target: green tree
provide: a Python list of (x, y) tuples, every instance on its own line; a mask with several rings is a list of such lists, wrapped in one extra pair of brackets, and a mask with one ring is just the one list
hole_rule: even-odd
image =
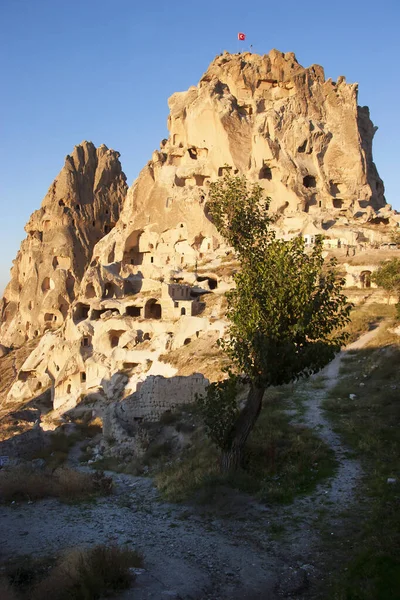
[[(211, 184), (208, 205), (209, 213), (217, 229), (234, 249), (242, 267), (234, 277), (236, 288), (227, 293), (228, 307), (227, 316), (230, 322), (227, 337), (219, 342), (232, 361), (232, 371), (227, 381), (210, 386), (201, 404), (209, 432), (223, 451), (222, 465), (224, 470), (237, 469), (242, 463), (245, 443), (259, 416), (266, 387), (285, 384), (318, 371), (328, 363), (340, 349), (346, 338), (341, 328), (349, 321), (350, 304), (342, 293), (343, 280), (337, 278), (334, 261), (324, 265), (322, 239), (318, 239), (310, 252), (306, 252), (304, 241), (300, 236), (289, 241), (277, 240), (271, 226), (271, 218), (268, 213), (270, 198), (264, 199), (262, 189), (256, 184), (251, 186), (244, 177), (226, 175), (222, 180)], [(233, 372), (246, 378), (250, 388), (243, 406), (239, 407), (234, 399)]]
[(392, 296), (396, 296), (398, 300), (397, 309), (398, 314), (400, 314), (400, 259), (395, 258), (382, 263), (378, 270), (373, 273), (371, 278), (378, 286), (383, 288), (387, 292), (388, 302)]

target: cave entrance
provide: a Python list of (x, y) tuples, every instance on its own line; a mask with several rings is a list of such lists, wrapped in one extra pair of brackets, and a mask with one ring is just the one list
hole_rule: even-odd
[(160, 304), (158, 303), (156, 299), (149, 299), (145, 306), (144, 315), (145, 318), (154, 319), (161, 319), (162, 313), (162, 309)]
[(90, 306), (86, 304), (82, 303), (77, 303), (74, 309), (74, 321), (76, 322), (87, 319), (89, 314)]
[(366, 271), (361, 272), (360, 277), (361, 287), (364, 288), (370, 288), (371, 286), (371, 275), (372, 275), (371, 271), (366, 270)]

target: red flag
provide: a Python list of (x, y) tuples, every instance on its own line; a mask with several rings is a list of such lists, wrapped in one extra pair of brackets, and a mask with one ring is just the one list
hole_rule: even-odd
[(247, 36), (243, 33), (238, 33), (238, 40), (241, 41), (245, 41), (246, 37)]

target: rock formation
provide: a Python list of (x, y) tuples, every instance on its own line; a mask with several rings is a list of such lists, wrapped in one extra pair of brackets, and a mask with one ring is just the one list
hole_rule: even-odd
[[(327, 247), (366, 245), (389, 238), (385, 226), (399, 219), (385, 203), (383, 184), (372, 160), (373, 127), (367, 109), (357, 107), (357, 84), (348, 85), (342, 76), (336, 82), (326, 81), (321, 66), (301, 67), (292, 53), (283, 54), (273, 49), (268, 56), (223, 54), (215, 59), (197, 86), (170, 97), (169, 139), (163, 141), (126, 195), (119, 220), (118, 215), (126, 187), (116, 154), (102, 146), (96, 151), (90, 143), (77, 148), (46, 197), (41, 210), (34, 214), (27, 227), (29, 237), (22, 245), (4, 301), (2, 333), (4, 344), (32, 336), (33, 322), (37, 333), (58, 327), (57, 331), (48, 331), (22, 368), (7, 398), (15, 403), (51, 386), (54, 408), (63, 412), (85, 398), (102, 405), (115, 401), (127, 404), (129, 414), (141, 415), (139, 388), (151, 377), (174, 377), (178, 369), (160, 358), (197, 340), (211, 346), (226, 327), (217, 302), (206, 305), (204, 299), (217, 296), (231, 285), (235, 266), (228, 248), (218, 234), (207, 213), (208, 185), (229, 170), (260, 184), (272, 199), (270, 211), (274, 214), (277, 234), (286, 238), (301, 234), (311, 245), (316, 234), (325, 233)], [(364, 282), (368, 277), (361, 267), (351, 275), (351, 285), (364, 272)], [(107, 414), (121, 415), (121, 407)]]
[(92, 143), (84, 142), (65, 158), (65, 165), (50, 187), (40, 209), (32, 214), (25, 228), (28, 235), (22, 243), (11, 272), (11, 280), (4, 293), (0, 315), (1, 319), (0, 338), (5, 345), (19, 345), (49, 329), (58, 328), (66, 319), (70, 305), (79, 292), (80, 282), (91, 257), (94, 245), (113, 228), (118, 219), (127, 188), (119, 160), (119, 154), (103, 145), (96, 149)]

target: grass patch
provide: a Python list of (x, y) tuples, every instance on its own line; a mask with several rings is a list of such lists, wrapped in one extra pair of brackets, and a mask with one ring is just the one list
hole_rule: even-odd
[(34, 470), (27, 467), (0, 470), (0, 502), (25, 501), (32, 501), (50, 497), (54, 497), (65, 502), (88, 500), (98, 495), (109, 494), (112, 490), (112, 480), (101, 473), (85, 473), (66, 468), (59, 468), (54, 471), (47, 470), (43, 471)]
[(219, 474), (219, 451), (213, 446), (209, 440), (199, 436), (196, 445), (185, 453), (185, 457), (177, 460), (169, 467), (165, 468), (156, 474), (155, 479), (157, 487), (164, 498), (169, 501), (176, 502), (182, 502), (193, 496), (196, 492), (203, 488), (206, 488), (213, 483), (213, 478)]
[[(366, 476), (363, 497), (367, 504), (362, 528), (351, 558), (346, 566), (346, 570), (335, 587), (334, 598), (341, 600), (392, 600), (400, 597), (400, 515), (399, 511), (400, 491), (400, 438), (398, 434), (400, 422), (400, 404), (399, 400), (400, 376), (397, 366), (400, 360), (400, 339), (383, 328), (382, 334), (373, 340), (370, 347), (354, 352), (347, 358), (345, 375), (336, 387), (332, 389), (324, 406), (338, 431), (362, 462)], [(397, 480), (394, 484), (387, 483), (388, 477)], [(357, 394), (353, 400), (348, 399), (351, 392)], [(365, 384), (360, 388), (360, 382)]]
[(366, 305), (364, 304), (356, 306), (351, 312), (350, 316), (351, 320), (345, 328), (349, 335), (348, 343), (352, 343), (362, 335), (377, 326), (380, 322), (386, 318), (392, 318), (395, 316), (396, 310), (393, 305), (388, 305), (374, 303)]
[(130, 587), (135, 578), (131, 569), (143, 567), (143, 558), (137, 551), (116, 546), (99, 545), (88, 549), (74, 549), (67, 552), (58, 557), (34, 558), (30, 556), (18, 558), (6, 564), (4, 570), (3, 587), (8, 595), (0, 596), (6, 600), (42, 600), (48, 596), (55, 600), (95, 600)]
[(194, 438), (193, 447), (185, 456), (156, 475), (156, 484), (162, 495), (169, 501), (181, 502), (195, 496), (203, 502), (208, 502), (214, 497), (218, 487), (227, 485), (235, 489), (249, 493), (268, 503), (290, 503), (298, 495), (310, 492), (320, 480), (333, 474), (335, 467), (333, 452), (313, 431), (300, 425), (291, 424), (290, 417), (285, 413), (287, 388), (283, 390), (271, 390), (266, 393), (265, 404), (255, 428), (249, 438), (246, 448), (244, 468), (234, 474), (222, 475), (220, 471), (220, 453), (199, 430)]

